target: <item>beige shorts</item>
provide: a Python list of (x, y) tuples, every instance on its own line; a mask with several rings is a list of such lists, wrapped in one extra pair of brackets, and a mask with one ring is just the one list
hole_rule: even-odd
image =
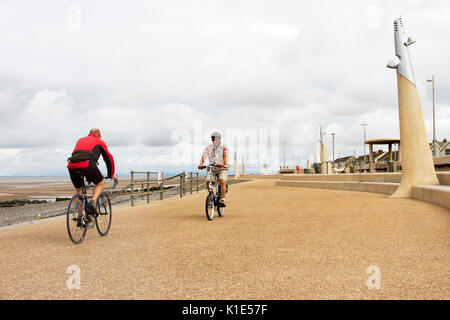
[[(228, 170), (224, 169), (223, 169), (221, 170), (215, 171), (218, 172), (219, 179), (224, 180), (227, 182), (228, 176)], [(206, 179), (207, 181), (211, 181), (212, 176), (211, 171), (208, 171), (206, 175)]]

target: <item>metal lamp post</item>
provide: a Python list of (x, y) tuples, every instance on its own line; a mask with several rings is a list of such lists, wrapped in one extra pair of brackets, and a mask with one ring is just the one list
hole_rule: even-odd
[(366, 137), (366, 128), (368, 125), (365, 121), (363, 122), (365, 123), (361, 124), (364, 128), (364, 143), (363, 141), (364, 147), (364, 160), (366, 163), (366, 143), (365, 145)]
[(436, 157), (436, 139), (435, 120), (435, 80), (434, 75), (432, 75), (432, 79), (427, 81), (432, 83), (433, 97), (433, 157)]
[(332, 135), (332, 145), (333, 149), (332, 154), (332, 166), (334, 169), (335, 155), (335, 133), (330, 134)]

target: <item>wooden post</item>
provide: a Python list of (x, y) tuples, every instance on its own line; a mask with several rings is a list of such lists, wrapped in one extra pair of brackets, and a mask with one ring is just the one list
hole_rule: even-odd
[(149, 187), (150, 189), (149, 185), (150, 177), (150, 172), (147, 172), (147, 203), (149, 203), (150, 198)]
[(130, 193), (131, 206), (134, 206), (133, 190), (134, 188), (134, 172), (132, 169), (131, 174), (131, 195)]
[(161, 177), (160, 192), (160, 200), (163, 200), (164, 196), (163, 197), (164, 187), (163, 184), (164, 186), (163, 172), (161, 172)]
[(183, 175), (180, 175), (180, 198), (184, 197), (183, 196)]
[(190, 194), (192, 194), (192, 182), (193, 174), (194, 173), (190, 172), (190, 183), (189, 181), (190, 189)]
[(197, 194), (199, 191), (199, 178), (198, 180), (199, 176), (197, 171), (196, 176), (196, 186)]

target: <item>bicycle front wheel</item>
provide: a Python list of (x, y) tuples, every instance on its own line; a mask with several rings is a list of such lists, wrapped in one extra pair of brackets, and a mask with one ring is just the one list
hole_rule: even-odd
[(74, 195), (70, 201), (68, 207), (66, 217), (67, 228), (69, 237), (71, 241), (75, 244), (80, 244), (84, 240), (87, 230), (84, 220), (82, 197), (78, 195)]
[(215, 206), (214, 203), (214, 197), (210, 194), (209, 194), (206, 199), (205, 205), (206, 215), (208, 219), (208, 220), (212, 220), (214, 217)]
[(111, 225), (112, 214), (111, 203), (109, 195), (106, 193), (100, 196), (97, 200), (97, 204), (98, 216), (95, 218), (96, 222), (96, 226), (98, 233), (102, 236), (106, 236), (108, 233), (110, 229)]

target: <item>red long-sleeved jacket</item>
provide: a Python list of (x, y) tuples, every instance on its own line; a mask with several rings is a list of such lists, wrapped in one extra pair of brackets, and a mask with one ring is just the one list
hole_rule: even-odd
[(88, 136), (81, 138), (77, 141), (76, 145), (73, 151), (82, 150), (87, 150), (92, 151), (94, 155), (94, 159), (75, 163), (69, 162), (67, 166), (68, 169), (78, 169), (87, 168), (90, 166), (97, 165), (97, 162), (101, 154), (106, 164), (108, 172), (108, 177), (112, 177), (115, 172), (115, 166), (113, 156), (110, 154), (104, 141), (99, 138), (94, 134), (89, 134)]

